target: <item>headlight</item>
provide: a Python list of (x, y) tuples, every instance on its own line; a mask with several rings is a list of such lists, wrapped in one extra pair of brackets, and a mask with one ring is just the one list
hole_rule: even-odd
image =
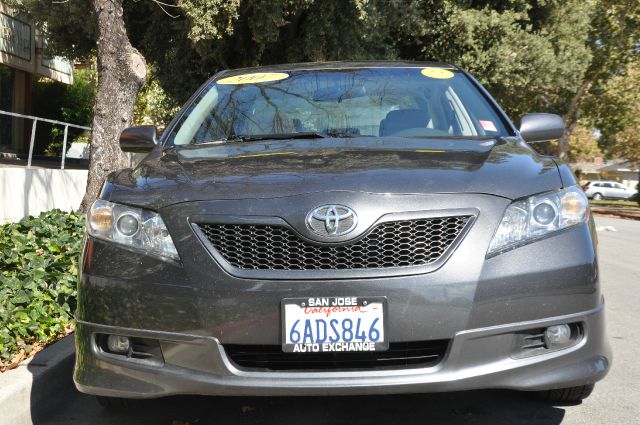
[(94, 237), (107, 240), (141, 250), (151, 255), (163, 256), (175, 259), (179, 257), (171, 237), (161, 217), (155, 212), (114, 203), (103, 200), (96, 200), (91, 207), (87, 217), (87, 233)]
[(580, 188), (573, 186), (568, 188), (534, 196), (521, 200), (513, 202), (507, 209), (489, 247), (488, 255), (496, 254), (511, 248), (525, 244), (531, 241), (562, 229), (585, 222), (588, 218), (589, 210), (587, 197)]

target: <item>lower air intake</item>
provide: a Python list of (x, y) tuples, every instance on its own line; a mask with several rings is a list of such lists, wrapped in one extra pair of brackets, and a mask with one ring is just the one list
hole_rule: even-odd
[(299, 370), (313, 371), (318, 370), (361, 370), (391, 368), (430, 367), (437, 365), (443, 359), (449, 344), (449, 340), (426, 341), (391, 343), (388, 351), (368, 352), (312, 353), (284, 353), (280, 345), (224, 345), (224, 349), (228, 357), (238, 366), (244, 368), (276, 371)]

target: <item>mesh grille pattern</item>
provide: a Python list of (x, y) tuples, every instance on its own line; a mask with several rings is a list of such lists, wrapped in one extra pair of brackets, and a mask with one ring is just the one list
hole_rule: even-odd
[(252, 224), (200, 224), (199, 226), (213, 246), (232, 266), (242, 269), (265, 270), (336, 270), (369, 269), (427, 265), (436, 261), (454, 241), (469, 219), (468, 215), (381, 223), (362, 239), (349, 243), (337, 245), (318, 245), (304, 240), (288, 227), (274, 225)]

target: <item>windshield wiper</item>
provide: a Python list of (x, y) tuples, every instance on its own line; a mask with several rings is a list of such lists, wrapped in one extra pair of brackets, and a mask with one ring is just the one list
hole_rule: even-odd
[(335, 130), (328, 130), (322, 134), (326, 135), (327, 137), (338, 138), (347, 138), (362, 137), (360, 134), (352, 132), (347, 131)]
[(248, 142), (268, 140), (306, 139), (344, 138), (361, 137), (366, 137), (359, 134), (351, 132), (338, 130), (328, 130), (321, 132), (307, 132), (285, 133), (264, 134), (252, 135), (242, 135), (232, 134), (224, 139), (210, 140), (193, 144), (196, 146), (207, 144), (219, 144), (239, 142)]
[(282, 133), (270, 134), (248, 135), (241, 135), (231, 134), (228, 138), (215, 141), (198, 143), (198, 144), (207, 143), (241, 142), (247, 142), (267, 140), (275, 140), (298, 139), (312, 139), (325, 138), (329, 136), (316, 132), (299, 132), (295, 133)]

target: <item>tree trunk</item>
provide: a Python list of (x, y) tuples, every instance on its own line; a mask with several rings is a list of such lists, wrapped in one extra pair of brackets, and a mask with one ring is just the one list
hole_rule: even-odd
[(569, 139), (579, 120), (581, 112), (581, 104), (585, 96), (589, 92), (594, 82), (588, 79), (583, 81), (578, 90), (571, 100), (567, 113), (564, 115), (565, 131), (559, 141), (559, 156), (561, 160), (568, 161)]
[(81, 210), (86, 212), (98, 195), (105, 178), (109, 173), (128, 166), (128, 158), (119, 148), (119, 135), (131, 122), (137, 93), (146, 80), (146, 65), (144, 57), (132, 46), (128, 38), (123, 17), (123, 0), (91, 0), (92, 11), (97, 31), (97, 48), (98, 90), (95, 103), (89, 169), (86, 192), (81, 205)]

